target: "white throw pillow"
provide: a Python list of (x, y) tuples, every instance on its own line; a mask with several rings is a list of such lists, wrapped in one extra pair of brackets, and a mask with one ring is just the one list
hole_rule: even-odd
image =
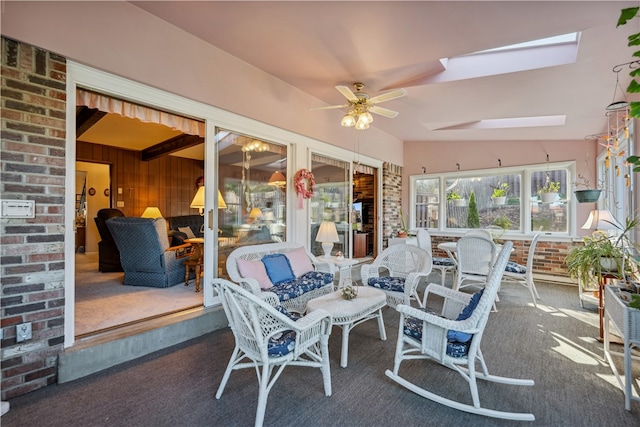
[(182, 232), (182, 233), (186, 234), (187, 238), (189, 239), (196, 238), (196, 237), (191, 228), (189, 227), (191, 226), (186, 226), (184, 227), (178, 227), (178, 231)]

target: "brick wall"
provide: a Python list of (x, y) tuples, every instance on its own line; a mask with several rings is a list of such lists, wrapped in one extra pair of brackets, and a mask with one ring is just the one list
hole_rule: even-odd
[[(401, 207), (402, 185), (402, 167), (385, 162), (383, 165), (383, 203), (382, 207), (383, 211), (382, 225), (383, 229), (383, 248), (387, 247), (388, 238), (397, 233), (401, 226), (401, 217), (400, 213)], [(408, 216), (405, 212), (405, 219), (408, 220)]]
[[(567, 275), (564, 260), (569, 250), (578, 243), (566, 241), (559, 242), (555, 242), (539, 240), (535, 252), (533, 268), (534, 274), (538, 274), (552, 276), (559, 276), (562, 280), (566, 280)], [(514, 245), (514, 249), (509, 259), (523, 265), (526, 265), (531, 240), (514, 240), (510, 239)], [(446, 256), (446, 252), (437, 249), (437, 244), (447, 241), (456, 241), (459, 237), (454, 237), (432, 236), (432, 243), (434, 251), (433, 256)]]
[[(0, 196), (4, 199), (27, 199), (35, 201), (36, 218), (1, 220), (1, 253), (0, 264), (2, 289), (1, 302), (2, 326), (1, 375), (2, 401), (56, 382), (57, 356), (63, 349), (64, 327), (64, 240), (66, 65), (65, 59), (54, 54), (2, 37), (1, 114), (1, 145), (0, 162), (2, 170)], [(32, 340), (16, 344), (16, 324), (32, 322)]]

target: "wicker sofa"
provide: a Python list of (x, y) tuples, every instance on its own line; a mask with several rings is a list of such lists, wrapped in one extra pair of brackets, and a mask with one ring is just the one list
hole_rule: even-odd
[[(289, 311), (303, 313), (306, 309), (306, 304), (308, 300), (333, 292), (333, 279), (335, 267), (318, 259), (300, 244), (287, 242), (240, 246), (230, 253), (226, 261), (226, 269), (231, 280), (254, 294), (259, 294), (264, 291), (272, 292), (277, 295), (282, 305)], [(282, 257), (273, 256), (282, 254), (287, 258), (285, 263), (290, 265), (292, 276), (274, 284), (265, 279), (265, 272), (271, 278), (282, 275), (284, 269), (279, 266), (271, 270), (272, 275), (268, 274), (270, 262), (277, 260), (282, 261)]]

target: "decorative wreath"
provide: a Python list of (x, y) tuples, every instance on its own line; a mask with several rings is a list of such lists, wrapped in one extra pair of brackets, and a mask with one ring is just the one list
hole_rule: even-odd
[(314, 193), (315, 181), (313, 173), (307, 169), (301, 169), (296, 172), (294, 179), (294, 184), (296, 193), (300, 196), (305, 199), (310, 199)]

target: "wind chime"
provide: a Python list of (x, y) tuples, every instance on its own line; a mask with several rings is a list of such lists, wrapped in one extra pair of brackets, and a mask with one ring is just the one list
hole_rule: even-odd
[[(625, 182), (626, 188), (630, 186), (631, 168), (631, 164), (625, 160), (625, 151), (620, 149), (620, 137), (623, 133), (625, 140), (629, 140), (629, 123), (630, 119), (629, 110), (629, 104), (626, 99), (620, 101), (616, 101), (616, 93), (619, 86), (619, 73), (623, 65), (612, 68), (616, 75), (616, 83), (612, 103), (606, 107), (606, 113), (608, 125), (607, 132), (604, 137), (606, 153), (605, 160), (605, 166), (608, 171), (612, 163), (616, 176), (619, 177), (621, 173), (620, 162), (625, 169)], [(621, 90), (624, 98), (624, 91)]]

